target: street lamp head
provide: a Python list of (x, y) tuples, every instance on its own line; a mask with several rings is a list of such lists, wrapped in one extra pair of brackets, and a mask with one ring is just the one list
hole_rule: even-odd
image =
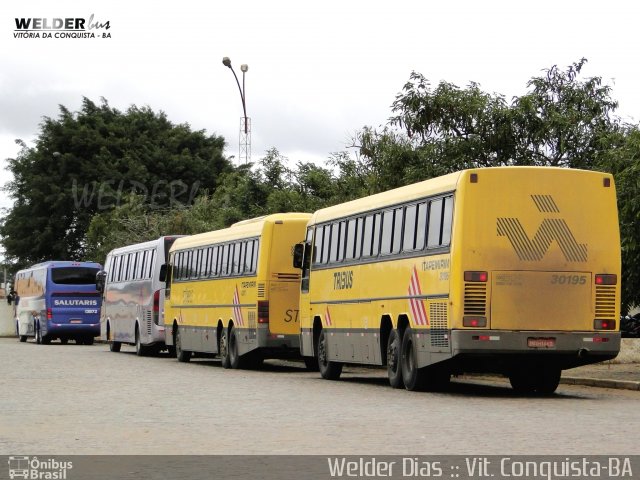
[(248, 71), (248, 65), (246, 64), (242, 64), (240, 68), (243, 73), (244, 73)]
[(231, 68), (231, 61), (229, 57), (223, 57), (222, 63), (226, 66), (230, 68)]

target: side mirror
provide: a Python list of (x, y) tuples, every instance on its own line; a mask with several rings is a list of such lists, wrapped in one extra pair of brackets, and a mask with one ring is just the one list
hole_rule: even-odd
[(304, 245), (303, 243), (299, 243), (294, 246), (293, 255), (293, 267), (296, 268), (301, 269), (303, 266), (304, 249)]
[(169, 264), (163, 264), (160, 268), (159, 277), (159, 281), (161, 282), (165, 282), (165, 283), (171, 278), (172, 266)]
[(100, 292), (100, 293), (104, 293), (105, 284), (106, 282), (107, 272), (103, 270), (100, 270), (96, 275), (96, 290)]

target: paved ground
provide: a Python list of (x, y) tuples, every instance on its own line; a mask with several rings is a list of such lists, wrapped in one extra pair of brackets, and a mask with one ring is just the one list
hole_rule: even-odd
[(200, 359), (184, 365), (170, 358), (137, 358), (129, 347), (119, 354), (110, 353), (106, 345), (76, 346), (22, 344), (11, 338), (0, 340), (0, 363), (4, 371), (0, 381), (0, 454), (367, 454), (444, 454), (448, 453), (501, 454), (621, 454), (638, 453), (640, 430), (639, 392), (569, 385), (561, 385), (556, 395), (549, 398), (517, 396), (502, 379), (457, 379), (445, 393), (420, 393), (388, 388), (383, 370), (350, 368), (339, 382), (321, 380), (317, 373), (307, 372), (295, 363), (269, 363), (263, 371), (230, 371), (222, 369), (217, 360)]

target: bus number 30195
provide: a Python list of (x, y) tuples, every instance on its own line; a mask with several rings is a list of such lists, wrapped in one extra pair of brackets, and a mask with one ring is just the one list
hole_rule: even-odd
[(551, 284), (562, 285), (585, 285), (587, 282), (587, 275), (559, 275), (555, 274), (552, 275)]

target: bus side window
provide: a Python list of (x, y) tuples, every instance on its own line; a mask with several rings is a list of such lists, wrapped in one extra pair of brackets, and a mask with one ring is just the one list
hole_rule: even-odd
[(323, 235), (323, 231), (324, 231), (322, 226), (316, 226), (315, 229), (314, 252), (313, 264), (316, 265), (321, 264), (322, 258)]
[(451, 242), (452, 223), (453, 217), (453, 197), (446, 197), (444, 206), (442, 227), (441, 244), (444, 246), (449, 246)]
[(440, 246), (443, 203), (442, 199), (430, 201), (428, 236), (427, 248), (432, 248)]
[(403, 246), (402, 250), (406, 252), (415, 250), (416, 238), (416, 221), (417, 205), (411, 205), (406, 207), (405, 214), (404, 227)]
[(218, 275), (219, 261), (218, 263), (219, 248), (218, 246), (214, 246), (213, 248), (212, 246), (212, 254), (210, 262), (210, 276), (214, 277)]
[(260, 245), (260, 239), (255, 239), (254, 242), (253, 254), (252, 265), (251, 269), (253, 273), (256, 273), (257, 271), (258, 262)]
[(370, 257), (372, 254), (373, 232), (373, 228), (374, 220), (373, 215), (369, 215), (365, 217), (364, 226), (363, 240), (362, 251), (362, 257)]
[(373, 242), (371, 254), (373, 256), (378, 256), (380, 249), (381, 225), (381, 213), (377, 213), (374, 215), (373, 236)]
[(334, 263), (338, 261), (338, 252), (340, 240), (339, 223), (336, 222), (331, 225), (330, 253), (329, 263)]
[(356, 258), (356, 235), (357, 219), (351, 219), (347, 222), (346, 235), (346, 245), (345, 260), (351, 260)]
[(383, 255), (387, 255), (391, 253), (392, 242), (393, 232), (393, 220), (394, 210), (388, 210), (383, 212), (382, 217), (381, 230), (381, 244), (380, 253)]
[(395, 254), (400, 252), (401, 248), (401, 244), (403, 229), (403, 220), (404, 208), (401, 207), (394, 210), (394, 217), (393, 236), (391, 249), (391, 253)]
[(415, 249), (420, 250), (424, 249), (426, 240), (428, 219), (428, 202), (418, 204), (417, 217), (416, 236)]

